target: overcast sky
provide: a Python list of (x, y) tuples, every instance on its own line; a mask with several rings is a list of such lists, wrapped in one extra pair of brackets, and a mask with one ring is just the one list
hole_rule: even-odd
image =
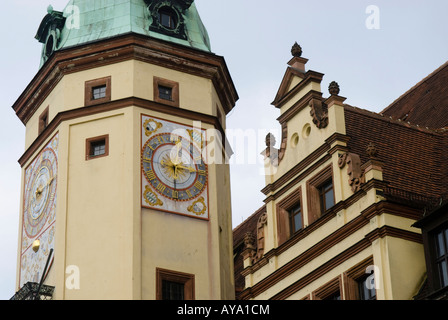
[[(314, 70), (325, 74), (321, 90), (328, 96), (328, 85), (332, 80), (337, 81), (348, 104), (373, 111), (379, 112), (414, 85), (448, 60), (448, 21), (446, 17), (448, 10), (448, 1), (440, 0), (421, 1), (409, 0), (332, 0), (312, 1), (290, 0), (195, 0), (198, 10), (210, 36), (213, 53), (224, 56), (240, 97), (235, 109), (228, 116), (228, 128), (260, 132), (258, 155), (264, 145), (264, 137), (268, 131), (280, 132), (276, 119), (279, 115), (278, 111), (271, 105), (291, 57), (290, 50), (296, 40), (303, 48), (303, 57), (308, 58), (307, 70)], [(3, 2), (0, 12), (0, 26), (2, 42), (0, 61), (0, 234), (3, 240), (0, 246), (0, 299), (8, 299), (15, 293), (15, 286), (19, 221), (21, 169), (17, 161), (24, 152), (24, 126), (18, 119), (11, 107), (38, 71), (41, 47), (34, 37), (49, 4), (59, 11), (63, 10), (68, 0), (16, 0)], [(258, 164), (232, 165), (232, 204), (234, 227), (263, 205), (264, 196), (260, 191), (264, 186), (264, 178), (260, 173), (261, 158), (256, 158)], [(246, 162), (254, 158), (248, 155)]]

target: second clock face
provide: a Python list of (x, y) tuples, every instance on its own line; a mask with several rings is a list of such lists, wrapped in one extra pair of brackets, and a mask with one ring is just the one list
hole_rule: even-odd
[[(29, 282), (39, 282), (46, 263), (48, 259), (51, 249), (54, 249), (55, 242), (57, 189), (58, 165), (58, 153), (59, 135), (55, 133), (55, 136), (47, 143), (26, 168), (24, 174), (23, 208), (21, 240), (20, 273), (20, 287)], [(40, 244), (37, 246), (32, 245), (36, 242)]]
[(142, 154), (141, 158), (142, 164), (142, 206), (203, 219), (208, 219), (208, 168), (202, 155), (205, 138), (205, 132), (200, 129), (193, 128), (180, 124), (150, 117), (142, 116)]

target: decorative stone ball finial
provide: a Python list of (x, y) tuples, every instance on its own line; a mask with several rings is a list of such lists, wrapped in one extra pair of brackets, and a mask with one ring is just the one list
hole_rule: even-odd
[(276, 141), (275, 137), (272, 133), (268, 133), (270, 134), (267, 134), (266, 139), (266, 147), (269, 148), (274, 147), (276, 143)]
[(329, 86), (329, 93), (332, 95), (339, 95), (340, 92), (340, 88), (338, 83), (334, 81), (332, 81)]
[(50, 14), (54, 11), (53, 6), (50, 4), (47, 8), (47, 12)]
[(300, 45), (296, 42), (295, 43), (292, 48), (291, 51), (292, 56), (295, 57), (301, 57), (302, 53), (302, 49)]

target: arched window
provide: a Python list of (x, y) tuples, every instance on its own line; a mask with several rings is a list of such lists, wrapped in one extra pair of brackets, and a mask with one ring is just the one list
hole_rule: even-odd
[(177, 16), (175, 12), (170, 7), (164, 6), (159, 9), (159, 20), (161, 25), (167, 29), (172, 30), (176, 29), (178, 21), (177, 20)]

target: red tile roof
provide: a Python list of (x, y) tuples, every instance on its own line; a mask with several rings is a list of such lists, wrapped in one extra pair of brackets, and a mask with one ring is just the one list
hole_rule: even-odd
[(385, 115), (413, 123), (432, 128), (442, 128), (448, 126), (448, 62), (447, 62), (421, 81), (381, 112)]

